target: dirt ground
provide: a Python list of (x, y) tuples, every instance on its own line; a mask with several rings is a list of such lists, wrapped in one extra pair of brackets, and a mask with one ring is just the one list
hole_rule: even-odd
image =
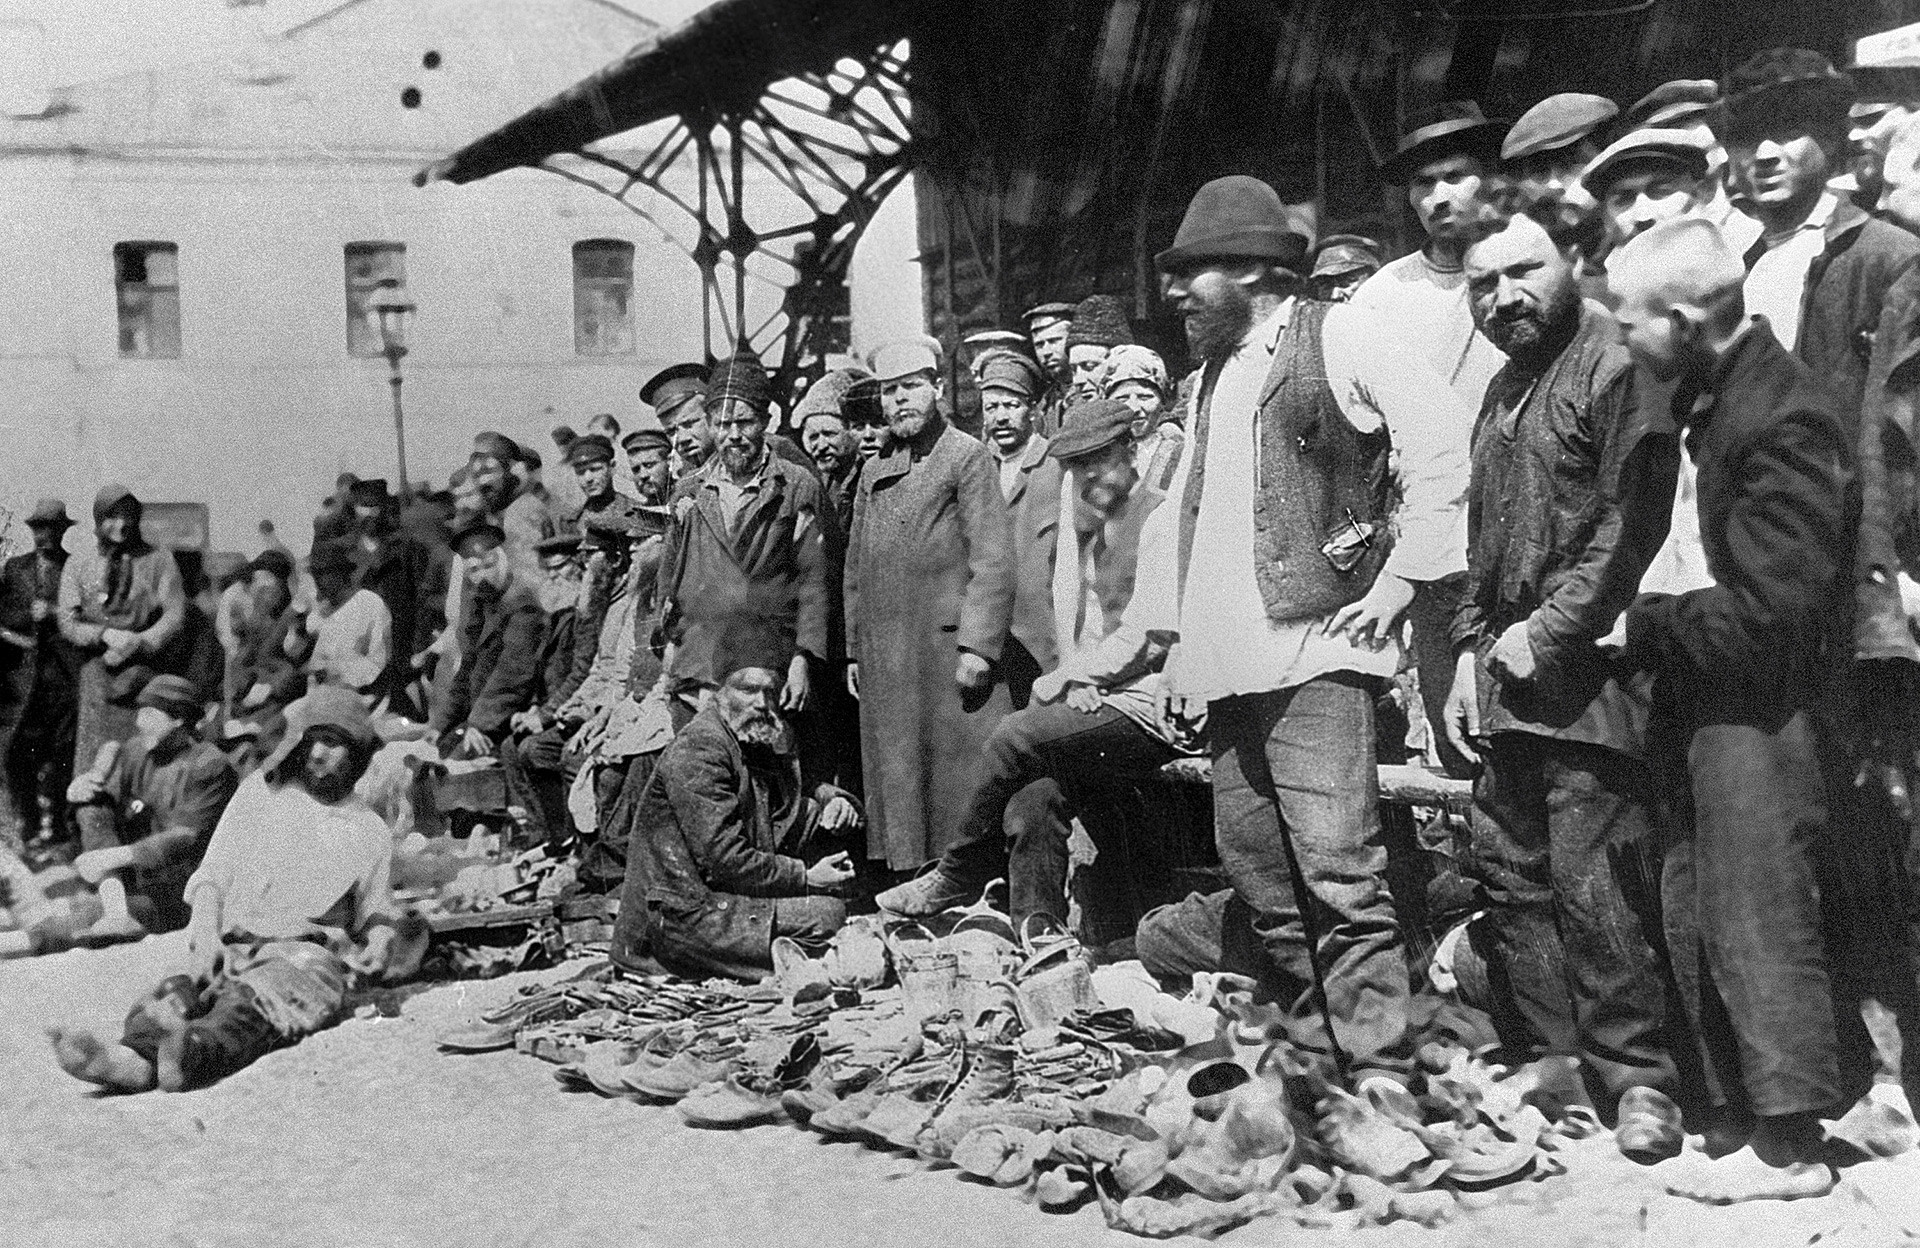
[[(529, 976), (428, 988), (405, 999), (398, 1016), (351, 1020), (205, 1091), (98, 1097), (57, 1070), (43, 1031), (51, 1023), (88, 1025), (115, 1035), (127, 1005), (183, 959), (184, 941), (176, 935), (125, 947), (0, 964), (0, 1246), (116, 1248), (488, 1248), (513, 1246), (754, 1244), (859, 1248), (868, 1245), (1138, 1245), (1146, 1241), (1108, 1231), (1096, 1207), (1049, 1215), (1008, 1193), (918, 1163), (781, 1126), (734, 1133), (687, 1129), (671, 1110), (561, 1090), (546, 1063), (510, 1052), (452, 1057), (435, 1051), (435, 1033), (500, 1001)], [(1446, 1228), (1305, 1229), (1271, 1218), (1228, 1234), (1222, 1244), (1462, 1248), (1500, 1245), (1661, 1247), (1706, 1244), (1870, 1248), (1907, 1241), (1900, 1219), (1920, 1230), (1920, 1160), (1854, 1167), (1836, 1195), (1817, 1201), (1704, 1210), (1660, 1194), (1660, 1175), (1621, 1160), (1603, 1138), (1579, 1146), (1567, 1175), (1480, 1195)]]

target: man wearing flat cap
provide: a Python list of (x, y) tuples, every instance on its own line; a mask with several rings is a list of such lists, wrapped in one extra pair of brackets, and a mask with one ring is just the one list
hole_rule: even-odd
[(1122, 897), (1152, 891), (1141, 886), (1159, 864), (1126, 861), (1124, 847), (1101, 836), (1114, 822), (1106, 806), (1120, 794), (1153, 824), (1177, 824), (1177, 816), (1156, 820), (1140, 806), (1158, 797), (1159, 767), (1195, 742), (1187, 726), (1173, 725), (1158, 712), (1169, 636), (1144, 632), (1129, 617), (1144, 527), (1166, 496), (1142, 482), (1134, 465), (1133, 412), (1115, 399), (1076, 403), (1048, 452), (1071, 476), (1075, 497), (1074, 524), (1059, 533), (1051, 595), (1059, 664), (1035, 683), (1033, 704), (1006, 717), (987, 742), (987, 764), (978, 786), (968, 797), (959, 840), (932, 870), (878, 895), (876, 902), (889, 913), (921, 918), (972, 899), (995, 877), (1009, 880), (1011, 914), (1017, 928), (1037, 914), (1066, 927), (1067, 837), (1077, 816), (1101, 849), (1090, 877), (1105, 885), (1126, 882), (1095, 902), (1095, 910), (1112, 910)]
[(497, 525), (481, 519), (453, 536), (453, 550), (461, 561), (474, 600), (464, 624), (460, 663), (443, 705), (436, 707), (431, 724), (441, 736), (443, 755), (470, 759), (492, 755), (509, 730), (513, 714), (532, 706), (546, 621), (537, 590), (513, 565), (505, 549), (505, 536)]
[(197, 865), (240, 777), (222, 751), (192, 735), (205, 709), (191, 683), (177, 675), (153, 676), (137, 698), (135, 734), (122, 746), (104, 775), (92, 771), (75, 778), (66, 797), (75, 809), (84, 851), (73, 861), (76, 873), (98, 889), (103, 917), (77, 939), (80, 944), (106, 944), (185, 927), (188, 917), (183, 888)]
[(1347, 302), (1360, 285), (1384, 265), (1384, 252), (1380, 242), (1362, 235), (1341, 233), (1324, 236), (1316, 246), (1310, 278), (1315, 297), (1326, 302)]
[(1000, 350), (978, 361), (977, 384), (980, 391), (984, 442), (997, 467), (998, 483), (1009, 514), (1016, 565), (1016, 586), (1010, 638), (1002, 653), (1000, 668), (1015, 709), (1025, 706), (1034, 679), (1053, 666), (1056, 659), (1051, 602), (1053, 552), (1060, 514), (1060, 467), (1048, 453), (1048, 439), (1034, 432), (1035, 404), (1043, 386), (1038, 366), (1022, 355)]
[(1617, 130), (1624, 136), (1638, 130), (1682, 130), (1699, 138), (1707, 149), (1707, 194), (1700, 214), (1717, 227), (1736, 254), (1744, 254), (1760, 237), (1762, 227), (1756, 219), (1735, 205), (1731, 195), (1729, 158), (1720, 132), (1724, 127), (1720, 84), (1714, 79), (1687, 79), (1670, 81), (1656, 86), (1627, 109)]
[(743, 344), (734, 356), (715, 364), (704, 400), (716, 442), (715, 455), (676, 486), (669, 505), (671, 516), (658, 589), (668, 650), (666, 674), (670, 692), (695, 705), (720, 684), (717, 645), (730, 623), (743, 617), (785, 637), (791, 651), (780, 696), (781, 709), (796, 716), (808, 706), (816, 667), (828, 660), (829, 590), (826, 581), (825, 531), (837, 523), (814, 474), (775, 455), (767, 440), (772, 384), (759, 358)]
[(706, 428), (703, 405), (709, 369), (706, 365), (688, 362), (672, 365), (655, 374), (641, 388), (640, 399), (651, 406), (660, 426), (671, 438), (675, 456), (672, 475), (677, 479), (700, 465), (711, 451), (711, 438)]
[(1054, 301), (1040, 303), (1022, 314), (1034, 357), (1040, 366), (1046, 387), (1036, 401), (1036, 427), (1043, 436), (1049, 436), (1059, 428), (1064, 415), (1066, 393), (1071, 381), (1067, 351), (1067, 341), (1074, 314), (1074, 304)]
[(1512, 179), (1519, 194), (1520, 206), (1535, 216), (1552, 222), (1557, 236), (1597, 243), (1592, 203), (1580, 184), (1580, 174), (1602, 148), (1606, 128), (1620, 110), (1606, 97), (1570, 91), (1549, 96), (1520, 115), (1501, 143), (1502, 170)]
[(1717, 183), (1709, 175), (1709, 150), (1713, 141), (1692, 131), (1675, 129), (1640, 129), (1627, 133), (1600, 152), (1581, 174), (1581, 184), (1597, 205), (1609, 247), (1616, 247), (1652, 226), (1685, 215), (1705, 217)]
[(599, 434), (589, 434), (576, 439), (568, 448), (566, 458), (583, 497), (581, 509), (569, 517), (567, 527), (577, 535), (591, 525), (616, 526), (636, 523), (641, 504), (617, 492), (614, 463), (615, 454), (612, 442)]
[(624, 433), (620, 443), (634, 485), (636, 501), (646, 507), (664, 507), (671, 489), (673, 479), (672, 466), (672, 438), (661, 428), (643, 427)]
[(1886, 41), (1870, 36), (1857, 41), (1854, 61), (1844, 70), (1856, 87), (1856, 97), (1849, 110), (1850, 173), (1854, 181), (1853, 200), (1864, 211), (1880, 214), (1887, 187), (1885, 164), (1893, 139), (1910, 119), (1920, 114), (1920, 60), (1909, 48), (1885, 48)]
[(992, 458), (981, 444), (952, 428), (942, 411), (939, 348), (931, 339), (915, 338), (882, 345), (871, 358), (892, 440), (888, 450), (865, 465), (856, 499), (845, 576), (850, 689), (860, 700), (864, 791), (871, 819), (868, 853), (897, 870), (914, 869), (943, 852), (956, 839), (962, 804), (978, 779), (985, 742), (1010, 705), (994, 671), (1007, 637), (1015, 586), (1011, 533)]
[(51, 814), (45, 831), (52, 834), (64, 829), (65, 791), (72, 766), (79, 655), (61, 635), (56, 620), (56, 603), (67, 554), (62, 541), (72, 522), (62, 501), (42, 498), (26, 520), (34, 549), (8, 559), (0, 571), (0, 785), (0, 847), (19, 851), (26, 840), (41, 834), (41, 797), (51, 799)]
[(79, 680), (74, 771), (90, 767), (103, 743), (125, 739), (133, 730), (133, 700), (155, 669), (156, 656), (179, 634), (187, 618), (187, 601), (173, 552), (153, 547), (141, 532), (142, 503), (122, 484), (103, 485), (94, 501), (95, 544), (70, 556), (62, 570), (56, 613), (60, 633), (84, 658)]
[[(1398, 625), (1421, 586), (1463, 573), (1468, 415), (1422, 360), (1380, 350), (1388, 338), (1377, 314), (1360, 304), (1330, 305), (1304, 300), (1306, 249), (1272, 187), (1235, 175), (1200, 187), (1170, 247), (1158, 255), (1166, 297), (1184, 317), (1191, 352), (1203, 365), (1183, 467), (1173, 483), (1175, 537), (1155, 560), (1143, 559), (1135, 598), (1162, 603), (1145, 628), (1179, 636), (1169, 668), (1175, 710), (1190, 717), (1204, 708), (1214, 741), (1214, 821), (1222, 865), (1274, 970), (1268, 990), (1300, 1016), (1317, 1013), (1321, 982), (1340, 1069), (1356, 1084), (1374, 1075), (1404, 1082), (1410, 1070), (1407, 963), (1387, 887), (1376, 805), (1374, 698), (1399, 665)], [(1210, 914), (1180, 911), (1169, 921), (1203, 927)]]

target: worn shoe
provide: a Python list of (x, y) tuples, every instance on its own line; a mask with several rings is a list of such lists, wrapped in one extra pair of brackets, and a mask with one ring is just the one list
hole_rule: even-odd
[(937, 863), (930, 869), (915, 878), (876, 894), (875, 903), (882, 911), (902, 917), (917, 918), (930, 916), (968, 900), (979, 889), (943, 872)]
[(677, 1103), (676, 1110), (690, 1126), (712, 1129), (729, 1129), (774, 1123), (786, 1118), (781, 1091), (776, 1085), (771, 1091), (750, 1086), (737, 1072), (722, 1082), (695, 1090)]
[(705, 1057), (690, 1049), (680, 1052), (662, 1066), (625, 1081), (632, 1090), (651, 1099), (669, 1103), (678, 1101), (700, 1086), (722, 1081), (737, 1068), (738, 1052), (717, 1052)]
[(1619, 1102), (1615, 1133), (1616, 1146), (1622, 1155), (1642, 1164), (1650, 1165), (1680, 1155), (1684, 1141), (1681, 1109), (1667, 1095), (1653, 1088), (1633, 1087), (1624, 1092)]

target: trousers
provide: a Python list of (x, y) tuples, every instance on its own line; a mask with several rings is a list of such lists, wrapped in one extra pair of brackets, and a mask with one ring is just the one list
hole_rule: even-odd
[(1613, 1101), (1634, 1085), (1676, 1093), (1677, 1074), (1667, 1046), (1665, 973), (1654, 943), (1659, 935), (1651, 774), (1644, 763), (1604, 747), (1521, 732), (1501, 732), (1483, 753), (1483, 769), (1476, 782), (1467, 869), (1481, 884), (1492, 906), (1481, 923), (1504, 1011), (1502, 1034), (1529, 1059), (1545, 1054), (1578, 1055)]
[(498, 753), (510, 801), (524, 809), (538, 843), (550, 845), (570, 839), (574, 826), (566, 804), (572, 770), (566, 766), (565, 746), (571, 732), (558, 724), (533, 735), (511, 736), (502, 741)]
[(1378, 788), (1374, 730), (1374, 681), (1353, 673), (1336, 673), (1281, 690), (1223, 698), (1210, 703), (1216, 836), (1222, 866), (1270, 963), (1264, 986), (1295, 1017), (1319, 1016), (1334, 1058), (1350, 1078), (1379, 1073), (1401, 1078), (1412, 1068), (1409, 1029), (1410, 988), (1404, 944), (1386, 879), (1387, 853), (1377, 809)]

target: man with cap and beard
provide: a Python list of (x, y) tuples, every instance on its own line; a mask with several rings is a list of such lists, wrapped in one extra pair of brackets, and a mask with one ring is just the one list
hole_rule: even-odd
[(716, 364), (706, 389), (705, 408), (717, 440), (715, 456), (675, 488), (658, 592), (664, 611), (668, 690), (689, 705), (720, 684), (718, 643), (735, 620), (751, 620), (785, 638), (793, 649), (779, 697), (782, 711), (797, 716), (809, 703), (815, 666), (828, 658), (828, 594), (824, 532), (836, 523), (815, 475), (776, 456), (767, 441), (772, 386), (758, 357), (743, 345), (735, 355)]
[(1075, 305), (1065, 302), (1045, 302), (1027, 310), (1022, 318), (1045, 384), (1035, 403), (1035, 427), (1042, 437), (1049, 437), (1060, 428), (1064, 415), (1067, 393), (1071, 383), (1067, 346)]
[(1380, 318), (1359, 304), (1329, 305), (1302, 300), (1307, 249), (1274, 189), (1249, 176), (1210, 181), (1194, 196), (1171, 247), (1158, 255), (1166, 297), (1185, 319), (1190, 350), (1204, 366), (1174, 508), (1162, 509), (1177, 535), (1141, 567), (1134, 598), (1155, 594), (1164, 602), (1148, 630), (1178, 634), (1178, 650), (1169, 663), (1172, 718), (1193, 719), (1204, 706), (1212, 739), (1216, 840), (1239, 907), (1177, 906), (1162, 914), (1188, 949), (1246, 943), (1220, 929), (1223, 917), (1237, 914), (1264, 954), (1263, 985), (1301, 1025), (1302, 1043), (1332, 1044), (1341, 1074), (1356, 1085), (1374, 1076), (1403, 1082), (1411, 1072), (1407, 959), (1386, 881), (1377, 807), (1374, 707), (1377, 690), (1399, 667), (1398, 625), (1420, 585), (1463, 573), (1468, 418), (1422, 362), (1384, 351)]
[(142, 503), (123, 485), (102, 486), (94, 502), (96, 547), (71, 556), (62, 571), (57, 604), (57, 623), (63, 638), (85, 658), (79, 677), (74, 771), (85, 771), (105, 743), (125, 739), (133, 730), (133, 700), (153, 672), (152, 660), (182, 629), (188, 612), (185, 591), (173, 554), (146, 543), (141, 532)]
[(492, 755), (498, 743), (508, 734), (512, 715), (532, 705), (546, 620), (537, 589), (510, 562), (499, 527), (482, 520), (456, 534), (453, 543), (474, 598), (466, 621), (459, 668), (432, 725), (441, 737), (442, 755), (473, 758)]
[(943, 852), (957, 836), (964, 801), (978, 782), (986, 739), (1010, 706), (993, 670), (1008, 634), (1014, 591), (1014, 561), (1010, 528), (991, 457), (982, 445), (951, 427), (942, 412), (938, 346), (928, 339), (910, 339), (878, 347), (871, 358), (893, 442), (888, 452), (867, 463), (856, 498), (845, 580), (850, 658), (847, 684), (860, 703), (862, 759), (870, 821), (869, 854), (897, 870), (912, 870)]
[(794, 732), (780, 710), (792, 653), (783, 631), (745, 618), (727, 629), (712, 650), (720, 680), (714, 698), (662, 751), (638, 803), (628, 848), (626, 877), (610, 955), (619, 966), (637, 970), (663, 968), (677, 975), (762, 979), (773, 969), (773, 941), (783, 937), (808, 943), (824, 942), (846, 923), (846, 904), (833, 893), (854, 877), (848, 852), (822, 853), (821, 838), (857, 830), (863, 815), (853, 796), (829, 784), (809, 783), (794, 751)]
[(363, 705), (349, 690), (315, 690), (288, 708), (286, 737), (264, 767), (241, 783), (219, 820), (199, 866), (186, 884), (190, 973), (168, 979), (129, 1013), (121, 1039), (112, 1044), (79, 1029), (55, 1028), (50, 1033), (59, 1065), (75, 1078), (118, 1092), (200, 1088), (337, 1021), (354, 984), (402, 976), (424, 950), (422, 925), (403, 918), (391, 893), (392, 835), (353, 790), (380, 743)]
[(45, 832), (55, 836), (64, 829), (65, 791), (73, 763), (76, 686), (81, 659), (59, 631), (55, 605), (68, 556), (63, 544), (64, 533), (72, 524), (63, 501), (43, 498), (26, 520), (34, 549), (8, 559), (0, 572), (0, 699), (0, 775), (5, 791), (0, 794), (0, 847), (17, 851), (42, 828), (41, 801), (49, 803)]
[[(105, 775), (89, 773), (75, 778), (66, 796), (76, 811), (83, 851), (74, 861), (75, 872), (98, 890), (104, 913), (91, 929), (75, 937), (80, 945), (99, 945), (140, 938), (148, 931), (172, 931), (186, 925), (188, 915), (183, 890), (239, 781), (235, 768), (220, 750), (192, 736), (204, 708), (191, 685), (179, 675), (154, 676), (138, 696), (135, 735), (122, 746)], [(131, 889), (121, 876), (131, 871)]]
[[(1355, 292), (1351, 304), (1376, 316), (1388, 330), (1386, 341), (1401, 343), (1424, 369), (1438, 373), (1450, 387), (1462, 420), (1447, 432), (1456, 439), (1464, 463), (1474, 414), (1478, 411), (1489, 381), (1506, 360), (1475, 324), (1465, 286), (1462, 258), (1466, 246), (1495, 214), (1497, 158), (1506, 125), (1486, 118), (1473, 102), (1450, 102), (1410, 119), (1410, 129), (1381, 170), (1384, 181), (1407, 186), (1406, 196), (1426, 236), (1422, 250), (1387, 264)], [(1435, 584), (1423, 588), (1412, 609), (1413, 648), (1426, 723), (1441, 760), (1450, 773), (1465, 775), (1469, 767), (1444, 737), (1441, 726), (1445, 699), (1452, 675), (1449, 629), (1455, 589)]]
[(1481, 329), (1510, 359), (1491, 386), (1473, 437), (1468, 583), (1453, 627), (1458, 661), (1444, 729), (1464, 755), (1479, 762), (1467, 869), (1493, 903), (1472, 929), (1486, 938), (1493, 975), (1511, 988), (1498, 1021), (1509, 1051), (1522, 1059), (1578, 1057), (1585, 1075), (1604, 1092), (1603, 1119), (1618, 1109), (1622, 1149), (1645, 1147), (1648, 1123), (1676, 1117), (1677, 1074), (1666, 1046), (1665, 975), (1656, 954), (1659, 933), (1645, 930), (1633, 902), (1652, 895), (1657, 847), (1653, 774), (1646, 763), (1650, 681), (1617, 667), (1599, 645), (1629, 605), (1668, 528), (1680, 451), (1664, 394), (1648, 403), (1612, 319), (1584, 304), (1577, 285), (1578, 251), (1530, 215), (1518, 215), (1465, 252), (1468, 288)]
[(1048, 454), (1048, 440), (1034, 432), (1034, 400), (1040, 392), (1039, 366), (1014, 352), (1000, 351), (986, 355), (976, 364), (976, 383), (980, 392), (984, 443), (997, 465), (998, 481), (1011, 526), (1015, 564), (1015, 597), (1009, 637), (998, 664), (1015, 709), (1026, 706), (1034, 679), (1057, 664), (1051, 598), (1055, 540), (1059, 528), (1061, 468)]

